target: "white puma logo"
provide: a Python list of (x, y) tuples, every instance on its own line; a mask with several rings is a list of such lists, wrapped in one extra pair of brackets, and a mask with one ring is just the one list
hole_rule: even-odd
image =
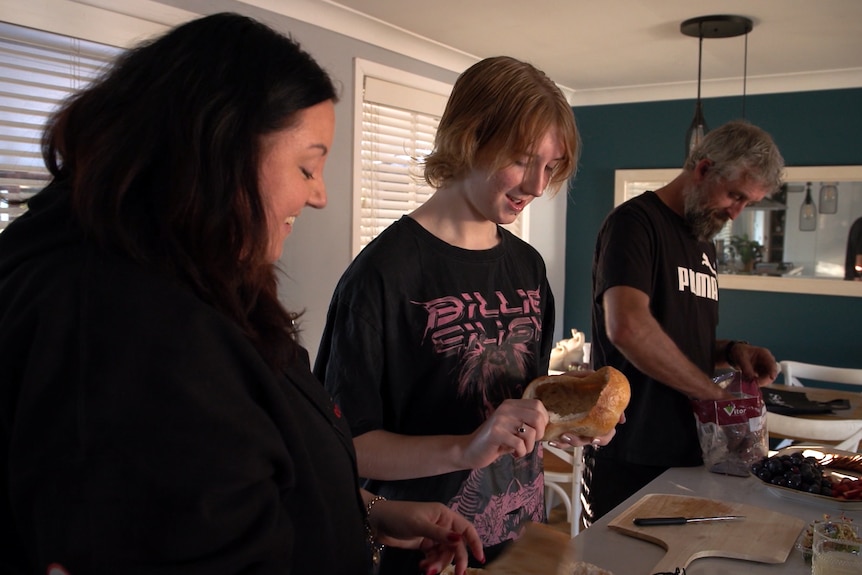
[(714, 276), (718, 274), (717, 273), (715, 269), (712, 265), (706, 253), (702, 253), (702, 264), (708, 268), (712, 273)]
[(678, 278), (679, 282), (678, 287), (680, 292), (689, 291), (696, 296), (718, 301), (717, 273), (715, 267), (713, 266), (705, 252), (703, 252), (701, 264), (709, 269), (711, 275), (704, 272), (700, 272), (680, 266), (678, 268)]

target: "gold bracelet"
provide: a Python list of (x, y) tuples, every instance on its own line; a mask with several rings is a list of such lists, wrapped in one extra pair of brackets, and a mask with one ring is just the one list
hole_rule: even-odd
[(372, 560), (374, 565), (379, 565), (381, 558), (381, 553), (384, 547), (384, 545), (378, 542), (375, 537), (370, 522), (370, 514), (374, 506), (379, 502), (386, 501), (386, 498), (378, 495), (371, 499), (367, 504), (365, 510), (365, 525), (367, 540), (371, 549), (372, 555)]

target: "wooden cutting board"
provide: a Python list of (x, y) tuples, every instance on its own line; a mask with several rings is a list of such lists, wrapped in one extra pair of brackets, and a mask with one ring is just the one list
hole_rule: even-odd
[[(673, 572), (676, 567), (685, 568), (695, 559), (705, 557), (725, 557), (767, 563), (784, 563), (805, 523), (802, 519), (755, 506), (687, 496), (660, 494), (648, 494), (609, 523), (610, 528), (630, 536), (656, 543), (667, 550), (665, 556), (650, 572)], [(695, 517), (717, 515), (745, 515), (744, 520), (696, 523), (679, 525), (639, 527), (633, 524), (634, 517), (671, 517), (676, 516)]]

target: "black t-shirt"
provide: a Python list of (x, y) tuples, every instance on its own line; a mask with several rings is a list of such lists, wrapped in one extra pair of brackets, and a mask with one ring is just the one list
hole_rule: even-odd
[(593, 265), (592, 361), (594, 369), (610, 364), (625, 373), (632, 387), (631, 402), (626, 411), (627, 424), (618, 427), (614, 440), (596, 455), (635, 464), (665, 466), (688, 466), (702, 463), (695, 422), (689, 400), (686, 396), (638, 371), (608, 339), (602, 302), (604, 291), (615, 286), (630, 286), (649, 295), (651, 313), (684, 354), (705, 373), (711, 374), (714, 366), (715, 329), (718, 322), (718, 295), (715, 248), (713, 243), (697, 241), (682, 218), (665, 205), (655, 193), (647, 192), (618, 207), (606, 219), (598, 235)]
[[(404, 217), (385, 230), (358, 255), (337, 284), (314, 369), (348, 419), (354, 436), (378, 429), (408, 435), (471, 434), (504, 399), (520, 397), (528, 381), (547, 372), (553, 335), (554, 304), (543, 261), (535, 249), (500, 227), (501, 244), (489, 250), (468, 250), (454, 247), (435, 237), (410, 217)], [(515, 537), (523, 520), (544, 520), (540, 458), (537, 450), (520, 460), (504, 455), (488, 468), (401, 481), (371, 481), (367, 488), (391, 498), (441, 501), (472, 520), (487, 547)]]

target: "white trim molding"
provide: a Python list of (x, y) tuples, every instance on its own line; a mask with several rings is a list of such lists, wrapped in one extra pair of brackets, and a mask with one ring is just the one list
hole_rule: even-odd
[[(277, 13), (342, 34), (355, 39), (414, 58), (445, 69), (459, 73), (480, 59), (478, 56), (464, 52), (361, 13), (330, 0), (238, 0), (244, 3)], [(675, 83), (623, 86), (589, 90), (580, 90), (558, 84), (571, 106), (599, 105), (669, 100), (695, 99), (697, 91), (696, 81)], [(810, 73), (763, 76), (747, 76), (746, 91), (748, 95), (795, 92), (862, 87), (862, 68), (814, 71)], [(742, 95), (744, 78), (740, 77), (702, 81), (702, 87), (705, 98)]]
[(122, 48), (128, 48), (146, 39), (163, 33), (170, 27), (198, 16), (191, 12), (169, 7), (153, 0), (125, 0), (121, 3), (109, 0), (0, 0), (0, 14), (5, 22)]
[[(862, 87), (862, 67), (853, 69), (827, 70), (805, 73), (764, 76), (749, 76), (746, 81), (746, 95), (785, 93)], [(569, 101), (574, 106), (600, 105), (687, 99), (695, 99), (697, 92), (697, 82), (689, 82), (647, 85), (624, 86), (594, 90), (572, 90)], [(743, 87), (743, 77), (713, 80), (704, 80), (702, 84), (703, 98), (710, 98), (742, 95)]]
[(238, 0), (243, 3), (314, 25), (398, 53), (459, 73), (477, 61), (479, 57), (452, 48), (371, 17), (352, 10), (329, 0)]

